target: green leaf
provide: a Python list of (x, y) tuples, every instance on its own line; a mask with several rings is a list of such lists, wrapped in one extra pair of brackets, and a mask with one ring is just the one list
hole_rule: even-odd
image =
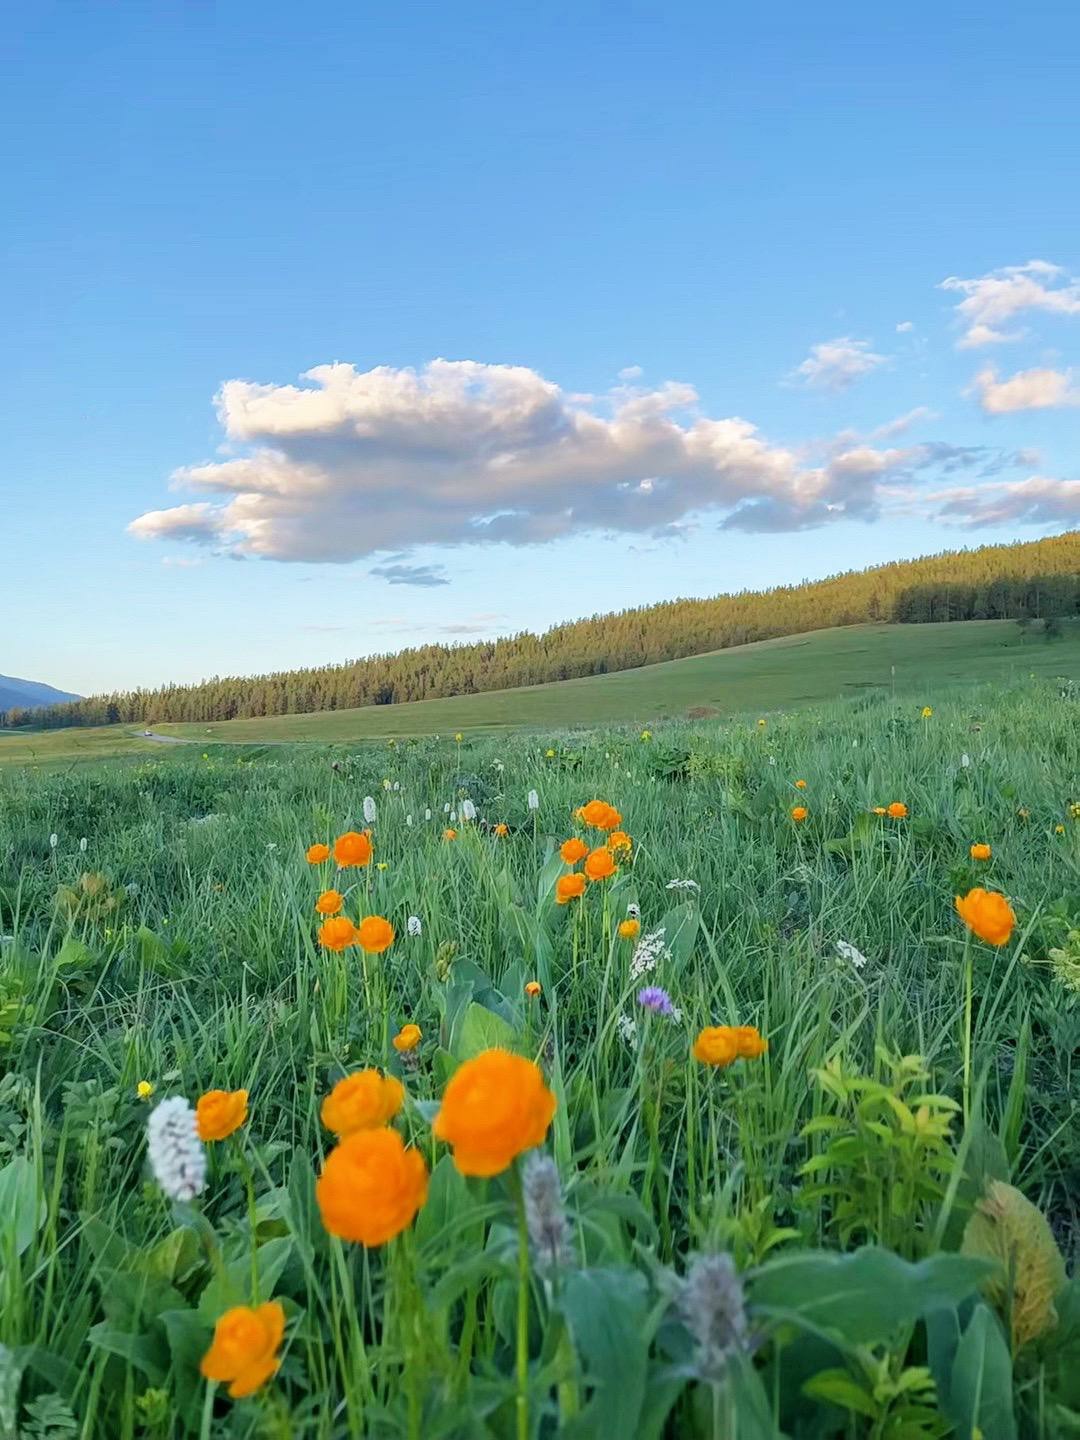
[(19, 1390), (26, 1361), (8, 1346), (0, 1344), (0, 1440), (15, 1440)]
[(229, 1263), (208, 1282), (199, 1299), (198, 1312), (203, 1321), (212, 1325), (224, 1311), (235, 1305), (249, 1305), (272, 1300), (276, 1284), (293, 1253), (293, 1241), (291, 1235), (270, 1240), (258, 1248), (256, 1256), (258, 1276), (258, 1295), (253, 1301), (251, 1256), (247, 1244), (242, 1255)]
[(567, 1278), (559, 1302), (569, 1328), (588, 1383), (596, 1389), (583, 1411), (564, 1427), (563, 1434), (579, 1440), (599, 1435), (628, 1436), (635, 1434), (644, 1399), (651, 1336), (647, 1331), (648, 1290), (645, 1276), (629, 1269), (597, 1269), (572, 1272)]
[(189, 1310), (178, 1310), (165, 1313), (162, 1317), (168, 1339), (174, 1381), (175, 1413), (190, 1434), (197, 1432), (202, 1405), (204, 1383), (199, 1370), (199, 1363), (210, 1343), (212, 1330), (199, 1319), (196, 1312)]
[(802, 1386), (805, 1395), (876, 1420), (879, 1415), (879, 1407), (871, 1395), (861, 1388), (847, 1372), (841, 1369), (824, 1370), (810, 1379)]
[(467, 1006), (457, 1033), (452, 1039), (451, 1049), (460, 1063), (490, 1048), (499, 1047), (512, 1050), (515, 1039), (515, 1032), (509, 1023), (499, 1015), (474, 1001)]
[(446, 1251), (451, 1248), (460, 1248), (464, 1231), (473, 1231), (475, 1227), (469, 1214), (474, 1205), (466, 1180), (456, 1168), (450, 1155), (444, 1153), (431, 1172), (427, 1199), (417, 1218), (415, 1229), (416, 1242), (420, 1247), (439, 1241), (441, 1259), (445, 1264)]
[(92, 1347), (110, 1354), (120, 1356), (145, 1375), (151, 1385), (163, 1384), (167, 1371), (168, 1357), (149, 1335), (135, 1334), (113, 1328), (106, 1322), (101, 1322), (90, 1329), (87, 1334), (87, 1341)]
[(39, 1194), (36, 1169), (26, 1157), (16, 1156), (0, 1171), (0, 1254), (12, 1247), (14, 1256), (21, 1256), (28, 1249), (47, 1218), (47, 1205), (44, 1195)]
[(853, 1343), (868, 1345), (882, 1341), (939, 1306), (957, 1303), (975, 1291), (993, 1267), (985, 1261), (943, 1253), (914, 1264), (888, 1251), (869, 1245), (849, 1254), (814, 1251), (784, 1253), (763, 1265), (752, 1282), (751, 1297), (754, 1309), (776, 1319), (787, 1318), (813, 1328), (832, 1332)]
[(1016, 1440), (1017, 1430), (1013, 1407), (1011, 1358), (1004, 1334), (995, 1316), (986, 1305), (978, 1305), (957, 1349), (949, 1388), (948, 1412), (956, 1424), (958, 1435), (967, 1437), (979, 1430), (985, 1440)]

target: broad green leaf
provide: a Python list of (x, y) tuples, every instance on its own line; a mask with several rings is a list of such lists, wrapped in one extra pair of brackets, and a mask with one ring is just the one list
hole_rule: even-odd
[(254, 1298), (252, 1294), (252, 1267), (250, 1254), (245, 1246), (245, 1252), (214, 1275), (204, 1289), (199, 1299), (198, 1312), (201, 1320), (212, 1325), (224, 1311), (235, 1305), (263, 1303), (274, 1298), (274, 1289), (293, 1252), (293, 1241), (291, 1236), (273, 1239), (258, 1247), (256, 1255), (257, 1265), (258, 1293)]
[(999, 1181), (991, 1181), (967, 1223), (962, 1246), (963, 1253), (995, 1261), (999, 1269), (983, 1286), (989, 1298), (1001, 1314), (1010, 1316), (1014, 1350), (1043, 1335), (1058, 1322), (1053, 1299), (1066, 1283), (1065, 1263), (1049, 1225), (1042, 1213), (1017, 1188)]
[(15, 1156), (0, 1172), (0, 1255), (13, 1245), (15, 1257), (26, 1253), (47, 1218), (47, 1203), (44, 1195), (40, 1194), (36, 1169), (25, 1157)]
[(949, 1413), (957, 1427), (957, 1434), (964, 1437), (980, 1432), (984, 1440), (1016, 1440), (1017, 1430), (1013, 1407), (1011, 1356), (1004, 1334), (993, 1312), (985, 1305), (978, 1305), (957, 1347), (950, 1383), (948, 1401)]
[(566, 1279), (559, 1302), (568, 1324), (588, 1385), (595, 1387), (592, 1398), (577, 1417), (564, 1427), (564, 1434), (578, 1440), (596, 1436), (634, 1436), (644, 1400), (650, 1336), (646, 1331), (648, 1304), (647, 1280), (641, 1273), (627, 1269), (596, 1269), (572, 1272)]
[(474, 1001), (469, 1004), (465, 1011), (458, 1031), (450, 1047), (459, 1061), (465, 1061), (490, 1048), (497, 1047), (512, 1049), (515, 1041), (515, 1032), (509, 1023), (501, 1016)]

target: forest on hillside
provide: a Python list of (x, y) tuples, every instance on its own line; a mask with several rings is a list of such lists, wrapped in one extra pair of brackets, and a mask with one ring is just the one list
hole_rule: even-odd
[(785, 635), (868, 622), (925, 623), (974, 619), (1040, 619), (1080, 617), (1080, 530), (1032, 542), (952, 552), (840, 574), (821, 581), (698, 599), (681, 599), (565, 623), (540, 634), (525, 632), (489, 642), (423, 646), (331, 665), (246, 677), (215, 677), (200, 683), (114, 692), (32, 711), (15, 709), (0, 715), (0, 727), (211, 721), (380, 705), (489, 691), (619, 671)]

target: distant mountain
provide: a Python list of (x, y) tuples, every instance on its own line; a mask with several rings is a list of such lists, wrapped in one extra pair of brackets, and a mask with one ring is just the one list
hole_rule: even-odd
[(8, 676), (0, 675), (0, 713), (15, 708), (36, 708), (53, 704), (73, 701), (82, 698), (76, 694), (59, 690), (46, 684)]

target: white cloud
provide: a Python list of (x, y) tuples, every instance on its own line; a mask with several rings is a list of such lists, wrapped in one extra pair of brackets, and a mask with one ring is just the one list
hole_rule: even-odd
[[(877, 483), (900, 452), (839, 453), (821, 465), (810, 465), (792, 450), (769, 442), (747, 419), (701, 415), (693, 387), (672, 381), (650, 390), (624, 385), (586, 404), (526, 367), (435, 360), (418, 371), (381, 366), (364, 373), (345, 363), (316, 367), (296, 386), (229, 381), (217, 396), (218, 412), (232, 456), (177, 471), (174, 485), (216, 497), (143, 514), (128, 527), (138, 538), (182, 539), (217, 547), (231, 555), (291, 561), (343, 562), (429, 544), (536, 543), (587, 532), (658, 533), (698, 512), (722, 512), (741, 529), (803, 529), (844, 518), (873, 518), (877, 510)], [(860, 351), (862, 366), (879, 362)]]
[(886, 357), (872, 351), (869, 341), (844, 336), (813, 345), (808, 356), (796, 368), (793, 377), (809, 387), (838, 391), (849, 388), (853, 383), (886, 363)]
[(958, 348), (974, 348), (1019, 338), (1021, 332), (1001, 329), (1024, 312), (1032, 310), (1061, 315), (1080, 315), (1080, 281), (1070, 276), (1059, 266), (1040, 260), (1032, 260), (1020, 265), (1003, 267), (976, 278), (949, 277), (938, 287), (964, 296), (954, 308), (963, 328)]
[(643, 374), (643, 368), (639, 365), (629, 365), (619, 370), (617, 377), (620, 381), (627, 382), (631, 382), (640, 379)]
[(908, 320), (896, 323), (895, 329), (897, 333), (908, 333), (914, 330), (914, 322)]
[(1080, 480), (1064, 480), (1048, 477), (1034, 476), (1024, 480), (1011, 482), (993, 482), (977, 487), (960, 487), (937, 492), (926, 497), (938, 506), (938, 517), (970, 528), (1007, 524), (1056, 525), (1064, 523), (1072, 525), (1080, 522)]
[(446, 575), (443, 567), (438, 565), (415, 565), (395, 563), (373, 567), (370, 574), (385, 579), (389, 584), (428, 587), (448, 585), (450, 581)]
[(982, 409), (989, 414), (1004, 414), (1027, 410), (1061, 407), (1080, 404), (1080, 390), (1073, 389), (1071, 373), (1051, 369), (1032, 369), (1018, 372), (1000, 382), (993, 367), (987, 367), (976, 375), (974, 385)]

